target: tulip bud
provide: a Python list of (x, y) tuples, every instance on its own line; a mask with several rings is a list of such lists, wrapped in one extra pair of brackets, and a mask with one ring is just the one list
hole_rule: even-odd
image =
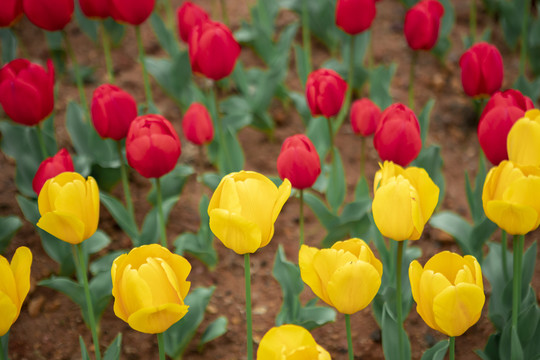
[(161, 115), (151, 114), (137, 117), (131, 124), (126, 139), (126, 155), (129, 165), (146, 178), (158, 178), (168, 173), (173, 170), (181, 153), (181, 144), (177, 134), (170, 122)]
[(153, 11), (155, 4), (155, 0), (110, 0), (110, 7), (111, 15), (114, 20), (136, 26), (141, 24), (146, 21)]
[(469, 96), (473, 97), (483, 95), (491, 95), (500, 89), (503, 81), (503, 62), (501, 54), (496, 47), (485, 42), (481, 42), (474, 45), (465, 52), (460, 58), (461, 76), (462, 83), (465, 93)]
[(521, 166), (527, 166), (540, 167), (540, 110), (534, 109), (525, 113), (524, 117), (518, 120), (513, 126), (508, 134), (507, 143), (508, 154), (511, 161)]
[(87, 18), (101, 19), (105, 19), (110, 16), (110, 0), (79, 0), (79, 3), (81, 10)]
[(355, 35), (369, 29), (375, 17), (376, 13), (375, 0), (338, 0), (336, 6), (336, 12), (335, 19), (336, 25), (348, 34)]
[(230, 29), (225, 25), (218, 22), (206, 21), (197, 26), (192, 29), (189, 39), (189, 56), (192, 69), (193, 72), (202, 74), (206, 77), (217, 81), (229, 75), (234, 68), (241, 49), (240, 46), (234, 38)]
[(312, 335), (303, 327), (291, 324), (287, 324), (271, 328), (263, 337), (260, 341), (257, 353), (257, 360), (264, 360), (279, 359), (286, 360), (300, 359), (321, 360), (331, 360), (330, 354), (323, 348), (316, 343)]
[(284, 142), (277, 160), (277, 167), (279, 175), (281, 179), (288, 179), (293, 187), (297, 189), (303, 189), (311, 187), (315, 182), (320, 174), (321, 170), (320, 161), (318, 154), (314, 146), (307, 136), (299, 134), (287, 138)]
[(209, 15), (200, 7), (196, 5), (189, 1), (185, 1), (177, 10), (177, 19), (179, 36), (183, 42), (187, 43), (192, 30), (194, 27), (202, 24), (210, 19)]
[[(0, 101), (6, 114), (15, 122), (23, 125), (32, 126), (37, 124), (49, 116), (53, 110), (54, 102), (54, 69), (52, 61), (48, 60), (47, 65), (47, 72), (44, 68), (25, 59), (15, 59), (0, 69)], [(30, 107), (28, 102), (31, 99), (32, 103)]]
[(375, 133), (373, 143), (382, 161), (388, 160), (402, 166), (406, 166), (412, 162), (418, 155), (422, 147), (419, 122), (414, 112), (404, 105), (399, 102), (388, 107), (381, 115), (380, 121)]
[(21, 17), (23, 13), (22, 0), (4, 0), (0, 12), (0, 27), (9, 27), (15, 23)]
[(200, 103), (192, 103), (184, 115), (182, 122), (182, 126), (184, 134), (188, 140), (196, 145), (201, 145), (209, 143), (213, 140), (214, 134), (213, 122), (209, 113), (205, 106)]
[(410, 48), (414, 50), (429, 50), (434, 47), (438, 39), (441, 19), (444, 14), (444, 7), (436, 0), (424, 0), (417, 3), (407, 11), (405, 18), (404, 31), (407, 42)]
[(354, 133), (358, 135), (368, 136), (374, 133), (380, 120), (381, 114), (380, 108), (368, 98), (363, 98), (353, 102), (350, 112), (350, 122)]
[(23, 10), (28, 19), (35, 25), (47, 31), (58, 31), (63, 29), (71, 20), (74, 10), (74, 0), (23, 0)]
[(74, 172), (74, 167), (72, 159), (68, 151), (64, 147), (53, 156), (46, 159), (40, 164), (38, 169), (33, 179), (32, 184), (34, 192), (39, 195), (40, 192), (43, 186), (48, 179), (53, 178), (61, 173), (66, 172)]
[(107, 84), (103, 84), (94, 90), (91, 106), (92, 121), (97, 132), (103, 138), (111, 138), (118, 141), (126, 137), (131, 123), (137, 116), (137, 106), (135, 100), (131, 95), (115, 85)]
[(307, 102), (313, 116), (323, 115), (324, 117), (328, 118), (338, 114), (342, 106), (347, 88), (347, 84), (338, 73), (330, 69), (319, 69), (309, 74), (306, 84), (306, 94)]

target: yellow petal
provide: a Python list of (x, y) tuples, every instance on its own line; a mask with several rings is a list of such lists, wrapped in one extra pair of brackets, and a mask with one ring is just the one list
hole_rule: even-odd
[(0, 255), (0, 293), (4, 294), (10, 298), (12, 303), (17, 304), (19, 303), (18, 299), (17, 286), (14, 275), (12, 271), (11, 267), (7, 259)]
[(419, 294), (419, 299), (417, 302), (417, 311), (426, 323), (427, 325), (436, 330), (441, 331), (435, 320), (433, 308), (433, 298), (452, 285), (441, 273), (433, 273), (433, 271), (424, 269), (420, 279)]
[(538, 215), (537, 216), (537, 222), (535, 228), (537, 227), (540, 220), (540, 177), (534, 176), (529, 176), (517, 180), (510, 185), (503, 195), (503, 200), (516, 204), (530, 207), (534, 209)]
[(337, 251), (333, 249), (321, 249), (313, 256), (313, 267), (320, 280), (320, 284), (321, 293), (317, 295), (328, 304), (334, 306), (328, 294), (327, 287), (335, 271), (349, 262), (355, 262), (357, 259), (352, 253), (341, 250)]
[(43, 214), (36, 225), (40, 228), (61, 240), (73, 244), (78, 244), (85, 240), (84, 236), (84, 223), (78, 218), (74, 217), (71, 213), (67, 213), (58, 211), (54, 211)]
[(502, 161), (499, 165), (491, 169), (487, 174), (483, 189), (482, 198), (484, 210), (486, 211), (487, 203), (492, 200), (503, 200), (503, 195), (506, 190), (512, 183), (525, 176), (522, 171), (511, 162), (507, 161)]
[(507, 147), (509, 160), (520, 165), (540, 166), (540, 123), (526, 117), (517, 121), (512, 127), (507, 138)]
[(174, 273), (176, 278), (179, 283), (179, 292), (182, 299), (185, 299), (189, 290), (191, 282), (187, 281), (186, 280), (192, 268), (190, 263), (184, 257), (177, 254), (171, 253), (169, 259), (167, 259), (167, 263), (171, 269)]
[(20, 308), (29, 291), (30, 287), (30, 278), (32, 259), (32, 254), (30, 250), (26, 247), (22, 246), (17, 249), (12, 259), (11, 264), (11, 268), (14, 278), (16, 284), (16, 288), (18, 297), (18, 301), (17, 305), (20, 312)]
[(487, 206), (484, 207), (487, 217), (508, 233), (514, 235), (525, 234), (533, 230), (537, 227), (538, 218), (538, 214), (532, 207), (515, 204), (513, 204), (503, 201), (492, 200), (494, 201), (488, 201)]
[(227, 247), (239, 254), (253, 253), (261, 246), (261, 230), (257, 224), (237, 214), (231, 213), (224, 209), (213, 209), (210, 213), (210, 229), (219, 240)]
[(475, 280), (475, 284), (480, 287), (483, 292), (483, 282), (482, 273), (480, 265), (474, 256), (469, 255), (465, 255), (467, 256), (464, 256), (464, 261), (466, 262), (473, 272), (473, 275)]
[(19, 310), (12, 301), (10, 297), (4, 293), (0, 291), (0, 314), (1, 312), (0, 321), (0, 337), (6, 334), (9, 330), (11, 326), (17, 318)]
[(410, 263), (409, 270), (409, 277), (411, 288), (413, 298), (418, 304), (420, 297), (420, 280), (423, 272), (423, 268), (417, 260), (415, 260)]
[(535, 121), (540, 122), (540, 110), (538, 109), (530, 109), (532, 110), (528, 110), (524, 115), (524, 117), (526, 117), (530, 119)]
[(178, 282), (173, 272), (169, 270), (169, 275), (174, 276), (173, 280), (169, 278), (167, 272), (164, 268), (166, 267), (170, 268), (167, 264), (162, 262), (160, 258), (148, 258), (146, 263), (140, 266), (138, 270), (138, 273), (141, 278), (148, 286), (153, 296), (152, 299), (152, 304), (156, 306), (167, 303), (183, 303), (183, 300), (180, 296), (178, 286)]
[(463, 257), (458, 254), (448, 251), (443, 251), (438, 253), (428, 260), (424, 267), (425, 270), (431, 270), (435, 273), (440, 273), (447, 279), (452, 283), (456, 277), (459, 271), (463, 269), (466, 264)]
[(322, 294), (322, 285), (319, 276), (316, 271), (313, 265), (313, 258), (319, 250), (318, 248), (308, 246), (303, 244), (300, 249), (298, 262), (300, 270), (302, 281), (309, 286), (316, 295), (320, 297), (320, 294)]
[(117, 316), (127, 322), (130, 316), (141, 309), (145, 308), (149, 308), (153, 306), (153, 299), (154, 295), (151, 290), (150, 286), (141, 278), (137, 270), (128, 265), (124, 270), (122, 282), (119, 285), (119, 298), (115, 299), (115, 305), (117, 301), (122, 308), (121, 314), (127, 315), (127, 319), (123, 318), (119, 314), (115, 312)]
[[(271, 328), (263, 337), (260, 342), (257, 352), (257, 359), (261, 360), (280, 359), (287, 358), (288, 355), (292, 354), (300, 348), (303, 349), (311, 347), (316, 349), (317, 344), (311, 334), (304, 328), (297, 325), (287, 324), (277, 327)], [(310, 359), (318, 359), (314, 357)]]
[(91, 237), (96, 231), (98, 226), (99, 220), (100, 209), (99, 190), (97, 183), (93, 177), (89, 176), (86, 182), (86, 200), (85, 200), (87, 208), (84, 221), (86, 226), (85, 229), (85, 238)]
[(432, 180), (424, 169), (416, 167), (411, 167), (404, 170), (404, 175), (411, 183), (411, 184), (417, 191), (419, 198), (420, 209), (422, 214), (423, 221), (422, 228), (431, 216), (437, 205), (439, 194), (439, 188)]
[(169, 304), (165, 304), (154, 307), (143, 308), (132, 314), (128, 320), (129, 325), (134, 329), (140, 332), (152, 334), (162, 333), (179, 320), (188, 312), (188, 306), (173, 303)]
[(305, 360), (312, 359), (316, 360), (319, 356), (319, 352), (316, 346), (312, 346), (308, 347), (301, 347), (297, 348), (287, 355), (286, 360)]
[(272, 211), (271, 225), (271, 229), (270, 233), (267, 237), (262, 239), (261, 247), (266, 246), (273, 237), (274, 229), (274, 224), (284, 205), (290, 196), (292, 187), (290, 181), (286, 178), (280, 186), (279, 186), (277, 194)]

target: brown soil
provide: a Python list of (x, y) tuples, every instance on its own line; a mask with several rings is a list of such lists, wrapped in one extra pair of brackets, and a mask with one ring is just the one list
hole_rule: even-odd
[[(448, 55), (445, 69), (432, 55), (426, 53), (419, 56), (416, 84), (416, 107), (421, 108), (431, 97), (436, 99), (427, 142), (441, 144), (447, 188), (444, 202), (439, 206), (469, 217), (464, 188), (464, 172), (475, 173), (479, 152), (472, 102), (464, 94), (460, 82), (458, 61), (463, 49), (461, 38), (467, 34), (469, 1), (455, 0), (456, 24), (452, 33), (453, 47)], [(83, 322), (78, 307), (65, 296), (46, 287), (32, 286), (19, 318), (11, 330), (9, 353), (12, 359), (80, 359), (79, 333), (89, 345), (92, 339)], [(228, 332), (199, 351), (196, 345), (200, 332), (185, 353), (184, 359), (245, 359), (244, 293), (244, 283), (242, 258), (215, 241), (220, 263), (214, 271), (210, 271), (196, 259), (188, 257), (194, 266), (191, 275), (192, 287), (217, 285), (202, 328), (222, 314), (229, 319)], [(289, 259), (296, 260), (298, 232), (298, 201), (291, 197), (278, 218), (274, 237), (270, 244), (252, 256), (252, 271), (254, 322), (254, 335), (256, 343), (273, 324), (281, 303), (279, 284), (272, 278), (271, 271), (278, 244), (282, 244)], [(375, 62), (381, 64), (397, 63), (397, 70), (390, 92), (396, 101), (407, 103), (409, 51), (403, 35), (402, 26), (405, 10), (397, 0), (385, 0), (378, 3), (378, 14), (373, 26), (374, 42)], [(275, 163), (283, 140), (288, 136), (305, 131), (299, 115), (291, 110), (285, 110), (279, 102), (274, 102), (270, 111), (278, 123), (274, 140), (270, 142), (265, 134), (249, 128), (242, 130), (239, 136), (246, 155), (246, 168), (271, 176), (277, 174)], [(119, 332), (123, 333), (123, 359), (157, 359), (157, 344), (155, 336), (138, 333), (113, 315), (112, 304), (106, 310), (101, 323), (101, 344), (108, 345)], [(136, 60), (137, 52), (134, 31), (129, 28), (121, 46), (113, 51), (118, 85), (130, 92), (140, 102), (145, 101), (140, 68)], [(192, 176), (172, 213), (168, 229), (169, 245), (181, 232), (198, 230), (198, 202), (202, 193), (211, 194)], [(378, 327), (368, 308), (352, 316), (352, 332), (356, 359), (383, 359)], [(3, 254), (10, 258), (17, 247), (24, 245), (30, 247), (34, 255), (32, 270), (32, 285), (57, 272), (57, 265), (46, 255), (33, 225), (26, 222)], [(87, 98), (91, 96), (93, 89), (106, 80), (105, 67), (100, 47), (94, 45), (72, 22), (67, 28), (80, 63), (96, 68), (95, 83), (86, 86)], [(359, 142), (346, 123), (336, 136), (345, 166), (349, 202), (359, 175)], [(487, 317), (487, 305), (480, 321), (457, 340), (457, 359), (477, 359), (472, 351), (484, 347), (493, 328)], [(345, 359), (347, 346), (343, 316), (339, 314), (335, 323), (326, 325), (313, 331), (316, 341), (328, 350), (335, 359)], [(427, 327), (413, 309), (405, 324), (412, 346), (413, 359), (419, 359), (424, 351), (444, 336)], [(0, 216), (15, 214), (23, 218), (15, 200), (14, 163), (2, 154), (0, 178)], [(24, 19), (15, 28), (31, 60), (43, 62), (48, 56), (42, 32)], [(65, 77), (57, 80), (59, 99), (55, 107), (59, 145), (72, 149), (63, 123), (67, 101), (79, 99), (76, 89)], [(414, 244), (422, 249), (422, 262), (441, 250), (460, 251), (449, 236), (427, 226), (422, 238)], [(508, 88), (517, 77), (518, 57), (506, 47), (497, 27), (492, 39), (503, 54), (505, 69), (504, 88)], [(140, 222), (151, 206), (144, 199), (150, 183), (132, 171), (130, 175), (135, 196), (136, 217)], [(99, 226), (109, 234), (113, 242), (110, 248), (129, 248), (130, 242), (103, 207)], [(155, 100), (163, 115), (171, 120), (180, 135), (181, 110), (154, 85)], [(306, 216), (306, 243), (318, 247), (325, 231), (308, 208)], [(246, 18), (254, 0), (227, 1), (232, 27), (237, 28), (241, 20)], [(143, 30), (147, 54), (155, 56), (164, 56), (149, 25), (145, 24)], [(183, 152), (179, 161), (196, 166), (197, 149), (182, 138)], [(367, 175), (370, 180), (377, 168), (378, 156), (372, 147), (368, 145)], [(330, 57), (323, 46), (314, 41), (314, 67), (318, 66)], [(243, 48), (241, 58), (245, 67), (262, 64), (250, 49)], [(302, 91), (294, 73), (294, 64), (292, 60), (287, 84), (291, 89)], [(294, 14), (285, 12), (279, 15), (279, 27), (297, 19)], [(540, 267), (537, 262), (533, 283), (536, 292), (540, 293)], [(480, 9), (479, 30), (493, 23)], [(217, 1), (201, 0), (195, 2), (211, 12)], [(528, 237), (528, 245), (539, 238), (538, 231)], [(219, 5), (212, 17), (220, 19)], [(121, 190), (118, 185), (114, 193), (121, 198)], [(305, 289), (305, 299), (314, 296)], [(490, 286), (485, 282), (488, 295)]]

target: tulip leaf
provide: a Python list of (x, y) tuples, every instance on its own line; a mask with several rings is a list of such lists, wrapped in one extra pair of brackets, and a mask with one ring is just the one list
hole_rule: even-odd
[(426, 148), (423, 148), (418, 156), (411, 165), (425, 169), (433, 181), (439, 188), (439, 192), (438, 205), (442, 204), (442, 200), (444, 199), (445, 189), (445, 181), (444, 176), (442, 171), (443, 161), (441, 154), (441, 149), (439, 145), (432, 145)]
[(328, 202), (333, 210), (334, 213), (336, 213), (343, 202), (345, 198), (346, 186), (345, 179), (345, 175), (343, 165), (339, 151), (337, 147), (334, 147), (334, 157), (332, 162), (331, 167), (329, 178), (329, 183), (326, 192), (326, 197)]
[[(511, 305), (509, 306), (505, 305), (504, 297), (505, 289), (509, 286), (510, 290), (506, 290), (511, 294), (511, 289), (512, 285), (510, 280), (511, 272), (509, 271), (505, 274), (503, 267), (500, 265), (503, 263), (502, 258), (501, 245), (497, 243), (488, 242), (489, 251), (482, 265), (483, 274), (489, 282), (491, 287), (491, 295), (489, 299), (489, 310), (488, 314), (490, 319), (493, 323), (498, 331), (502, 331), (511, 314)], [(512, 257), (511, 253), (507, 251), (506, 254), (506, 258), (508, 269), (512, 269)]]
[(472, 226), (462, 217), (450, 211), (442, 211), (433, 215), (429, 221), (430, 225), (451, 235), (456, 241), (464, 253), (475, 255), (469, 243), (472, 232)]
[[(155, 206), (146, 216), (140, 234), (137, 238), (132, 239), (134, 246), (138, 246), (155, 243), (157, 242), (160, 235), (159, 226), (158, 211)], [(163, 201), (163, 211), (166, 224), (172, 207), (178, 202), (179, 197), (171, 197)]]
[(423, 147), (426, 148), (426, 140), (429, 128), (431, 113), (435, 103), (435, 101), (432, 97), (426, 104), (422, 110), (422, 111), (418, 117), (418, 121), (420, 126), (421, 132), (421, 139)]
[(304, 201), (310, 208), (314, 213), (317, 218), (326, 229), (330, 228), (333, 222), (337, 221), (338, 217), (328, 209), (322, 200), (318, 197), (310, 192), (306, 191), (304, 193)]
[(179, 53), (178, 41), (175, 36), (166, 26), (163, 21), (158, 12), (154, 11), (150, 17), (150, 23), (158, 41), (163, 49), (172, 57)]
[(102, 272), (110, 272), (113, 261), (118, 257), (123, 254), (127, 253), (127, 250), (117, 250), (108, 253), (105, 255), (95, 260), (90, 264), (89, 268), (91, 273), (95, 276)]
[(517, 44), (521, 34), (522, 21), (525, 2), (524, 0), (515, 0), (510, 2), (506, 1), (501, 1), (499, 4), (500, 10), (498, 13), (500, 17), (501, 26), (506, 43), (510, 48), (514, 48)]
[(85, 343), (83, 337), (79, 335), (79, 343), (81, 350), (81, 354), (82, 360), (91, 360)]
[(220, 182), (222, 178), (223, 177), (214, 172), (207, 172), (202, 175), (201, 179), (202, 183), (208, 187), (212, 192), (216, 189)]
[(252, 121), (253, 116), (251, 110), (251, 106), (246, 98), (239, 96), (231, 96), (226, 99), (222, 100), (220, 104), (220, 110), (225, 114), (222, 118), (222, 123), (224, 127), (230, 128), (238, 131), (244, 127), (250, 125)]
[(56, 76), (61, 74), (65, 74), (66, 70), (66, 61), (67, 54), (63, 46), (63, 42), (62, 35), (61, 31), (49, 32), (51, 31), (44, 31), (45, 36), (46, 40), (54, 65), (55, 72)]
[(294, 45), (295, 60), (298, 77), (299, 77), (303, 86), (305, 86), (307, 79), (308, 75), (309, 63), (309, 59), (303, 48), (299, 45)]
[(519, 90), (525, 95), (531, 98), (535, 103), (540, 96), (540, 78), (536, 78), (536, 79), (532, 81), (528, 81), (524, 76), (525, 75), (520, 75), (513, 85), (513, 88)]
[(2, 63), (5, 64), (17, 58), (17, 48), (18, 42), (16, 36), (10, 28), (0, 28), (0, 38), (2, 45), (2, 51), (1, 55)]
[(118, 334), (115, 339), (111, 343), (107, 349), (103, 357), (103, 360), (116, 360), (120, 359), (122, 347), (122, 333), (118, 333)]
[(446, 354), (448, 350), (449, 345), (449, 341), (447, 340), (441, 340), (436, 344), (432, 347), (425, 351), (421, 358), (421, 360), (444, 360)]
[[(321, 117), (317, 117), (311, 119), (306, 130), (306, 134), (312, 142), (316, 149), (322, 164), (323, 164), (327, 153), (330, 147), (330, 140), (327, 122), (325, 118)], [(322, 171), (320, 176), (324, 175)]]
[[(403, 327), (403, 324), (398, 324), (388, 307), (388, 304), (385, 304), (382, 313), (382, 324), (381, 328), (382, 334), (382, 342), (385, 358), (390, 359), (394, 359), (411, 360), (411, 351), (409, 339)], [(402, 348), (401, 350), (399, 344), (400, 342), (399, 337), (401, 337)]]
[(454, 6), (452, 4), (451, 0), (440, 0), (440, 2), (444, 8), (444, 13), (440, 23), (440, 27), (439, 31), (438, 40), (435, 46), (430, 51), (438, 57), (442, 58), (446, 55), (451, 47), (451, 42), (449, 36), (453, 27), (455, 23), (456, 18)]
[[(309, 109), (305, 95), (299, 92), (289, 91), (288, 95), (294, 106), (297, 112), (301, 115), (304, 126), (307, 127), (311, 122), (312, 117), (310, 109)], [(311, 136), (307, 135), (312, 140)], [(306, 77), (307, 79), (307, 74)]]
[(487, 173), (485, 163), (485, 157), (482, 152), (480, 153), (478, 167), (474, 184), (474, 190), (471, 185), (471, 181), (468, 173), (465, 173), (465, 179), (466, 191), (467, 199), (469, 207), (474, 223), (478, 223), (486, 217), (484, 212), (482, 199), (483, 187)]
[(383, 110), (394, 102), (392, 98), (389, 91), (391, 82), (397, 68), (396, 62), (391, 64), (390, 66), (382, 65), (376, 67), (372, 69), (369, 76), (370, 92), (370, 99), (376, 104)]
[[(162, 197), (164, 201), (172, 197), (176, 197), (180, 196), (184, 186), (190, 176), (195, 173), (194, 168), (188, 165), (177, 164), (174, 169), (160, 178), (161, 189), (162, 193)], [(157, 200), (156, 186), (153, 184), (152, 188), (147, 197), (148, 201), (154, 206), (156, 206)]]
[(202, 349), (203, 345), (221, 336), (227, 332), (228, 319), (224, 316), (220, 316), (209, 325), (208, 326), (203, 333), (199, 342), (199, 351)]
[(116, 46), (120, 45), (122, 39), (125, 33), (125, 25), (119, 23), (110, 17), (103, 21), (103, 24), (111, 40), (113, 45)]
[(98, 23), (95, 21), (86, 17), (82, 12), (78, 0), (75, 3), (75, 17), (80, 28), (95, 44), (98, 40)]
[(521, 298), (523, 299), (525, 298), (534, 273), (535, 265), (536, 261), (537, 247), (537, 242), (534, 242), (525, 252), (523, 257), (522, 268), (522, 293)]
[(20, 228), (22, 226), (22, 222), (19, 217), (15, 216), (8, 216), (4, 217), (0, 217), (0, 255), (9, 244), (11, 240), (15, 234)]
[(127, 210), (120, 201), (111, 195), (104, 192), (100, 192), (100, 201), (107, 209), (116, 222), (128, 236), (132, 239), (137, 238), (139, 234), (137, 226), (131, 216)]

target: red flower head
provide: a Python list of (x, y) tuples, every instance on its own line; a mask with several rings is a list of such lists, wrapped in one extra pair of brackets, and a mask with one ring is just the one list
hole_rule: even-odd
[(336, 13), (335, 17), (336, 25), (348, 34), (355, 35), (369, 29), (376, 15), (376, 11), (375, 0), (338, 0), (336, 6)]
[(111, 15), (116, 21), (130, 24), (136, 26), (141, 24), (146, 21), (151, 14), (154, 8), (155, 0), (111, 0)]
[(74, 172), (74, 167), (72, 159), (68, 151), (64, 147), (53, 156), (46, 158), (40, 165), (33, 179), (32, 184), (33, 189), (35, 193), (39, 195), (41, 189), (47, 180), (54, 177), (59, 174), (65, 172)]
[(322, 115), (328, 118), (337, 114), (340, 110), (342, 106), (347, 88), (347, 84), (335, 70), (325, 69), (319, 69), (309, 74), (306, 85), (306, 96), (309, 107), (313, 116)]
[(0, 27), (9, 27), (12, 25), (22, 16), (23, 12), (22, 0), (3, 0), (3, 2), (0, 11)]
[(299, 134), (287, 138), (283, 143), (280, 154), (277, 160), (277, 167), (279, 175), (281, 179), (289, 179), (292, 186), (297, 189), (303, 189), (311, 187), (315, 182), (321, 172), (320, 160), (317, 152), (314, 146), (307, 136)]
[(466, 94), (472, 97), (482, 95), (490, 95), (499, 90), (501, 87), (503, 79), (503, 62), (501, 54), (496, 47), (485, 42), (481, 42), (474, 45), (463, 54), (460, 59), (461, 77), (463, 87)]
[(211, 117), (205, 106), (199, 103), (192, 103), (184, 115), (182, 122), (182, 126), (184, 134), (189, 141), (197, 145), (202, 145), (211, 142), (214, 136), (214, 130)]
[(355, 134), (365, 136), (369, 136), (375, 132), (381, 116), (381, 111), (377, 105), (368, 98), (364, 98), (355, 101), (352, 105), (350, 112), (350, 120), (352, 128)]
[(126, 137), (132, 121), (137, 117), (137, 106), (135, 100), (131, 95), (115, 85), (107, 84), (103, 84), (94, 90), (91, 106), (92, 121), (97, 132), (103, 138), (111, 138), (118, 141)]
[(407, 42), (410, 48), (414, 50), (430, 50), (436, 43), (438, 39), (441, 19), (444, 14), (444, 7), (436, 0), (423, 0), (415, 5), (407, 11), (405, 18), (404, 31)]
[(82, 11), (86, 17), (90, 18), (105, 19), (111, 15), (110, 5), (111, 1), (109, 0), (79, 0), (79, 4)]
[(50, 31), (55, 31), (62, 30), (71, 20), (74, 10), (74, 0), (23, 0), (23, 9), (26, 16), (33, 24), (43, 29)]
[(209, 15), (200, 7), (196, 5), (189, 1), (186, 1), (178, 8), (177, 13), (177, 19), (179, 35), (182, 40), (186, 43), (189, 41), (189, 37), (193, 28), (198, 25), (201, 25), (202, 23), (210, 20)]

